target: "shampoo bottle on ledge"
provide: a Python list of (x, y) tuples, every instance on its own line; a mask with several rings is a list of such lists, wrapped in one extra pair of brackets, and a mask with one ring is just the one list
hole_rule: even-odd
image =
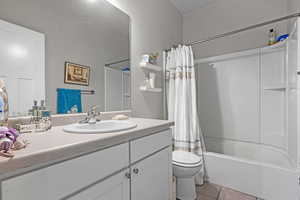
[(269, 36), (268, 45), (272, 45), (276, 43), (277, 37), (277, 35), (275, 29), (270, 29), (269, 32)]

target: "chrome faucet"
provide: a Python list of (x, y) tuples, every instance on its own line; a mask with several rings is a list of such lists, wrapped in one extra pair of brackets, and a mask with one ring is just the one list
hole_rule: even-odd
[(101, 120), (96, 117), (101, 115), (101, 112), (98, 112), (96, 111), (99, 106), (91, 106), (88, 111), (87, 114), (86, 118), (85, 119), (80, 121), (79, 123), (83, 124), (86, 123), (91, 124), (95, 124)]

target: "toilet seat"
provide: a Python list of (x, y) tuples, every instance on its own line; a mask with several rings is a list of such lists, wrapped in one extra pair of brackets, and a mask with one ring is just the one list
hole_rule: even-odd
[(197, 155), (193, 153), (184, 151), (174, 151), (172, 154), (172, 156), (173, 164), (178, 166), (185, 167), (197, 167), (201, 165), (202, 163), (202, 158)]

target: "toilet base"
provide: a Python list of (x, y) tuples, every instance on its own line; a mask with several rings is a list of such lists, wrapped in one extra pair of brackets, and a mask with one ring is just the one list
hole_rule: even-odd
[(182, 200), (195, 200), (197, 197), (196, 193), (196, 189), (194, 177), (190, 177), (192, 178), (177, 178), (176, 194), (176, 198)]

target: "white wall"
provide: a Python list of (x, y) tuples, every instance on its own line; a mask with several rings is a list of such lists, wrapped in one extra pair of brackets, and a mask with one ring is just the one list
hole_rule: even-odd
[[(242, 28), (282, 16), (286, 15), (287, 7), (287, 0), (253, 0), (249, 1), (243, 0), (228, 0), (224, 1), (220, 0), (215, 0), (210, 3), (188, 14), (183, 17), (183, 38), (184, 42), (196, 41), (205, 38), (237, 29)], [(268, 30), (274, 25), (268, 26), (258, 29), (222, 39), (215, 40), (214, 42), (210, 42), (206, 44), (194, 46), (197, 58), (224, 54), (239, 50), (250, 49), (266, 45), (268, 38)], [(280, 30), (281, 34), (286, 32), (286, 26), (281, 23), (274, 26)], [(299, 0), (289, 0), (292, 1), (299, 2)]]
[(139, 85), (142, 83), (144, 74), (138, 67), (138, 64), (140, 60), (140, 56), (145, 53), (160, 51), (160, 60), (159, 64), (162, 65), (162, 57), (161, 51), (172, 46), (174, 44), (181, 42), (182, 36), (182, 17), (175, 7), (167, 0), (108, 0), (125, 12), (131, 17), (131, 39), (132, 83), (132, 94), (133, 98), (132, 103), (133, 115), (139, 117), (158, 118), (162, 118), (163, 111), (162, 100), (162, 94), (147, 94), (139, 91)]
[(287, 8), (289, 13), (293, 13), (300, 12), (300, 1), (298, 0), (288, 0), (288, 4)]

